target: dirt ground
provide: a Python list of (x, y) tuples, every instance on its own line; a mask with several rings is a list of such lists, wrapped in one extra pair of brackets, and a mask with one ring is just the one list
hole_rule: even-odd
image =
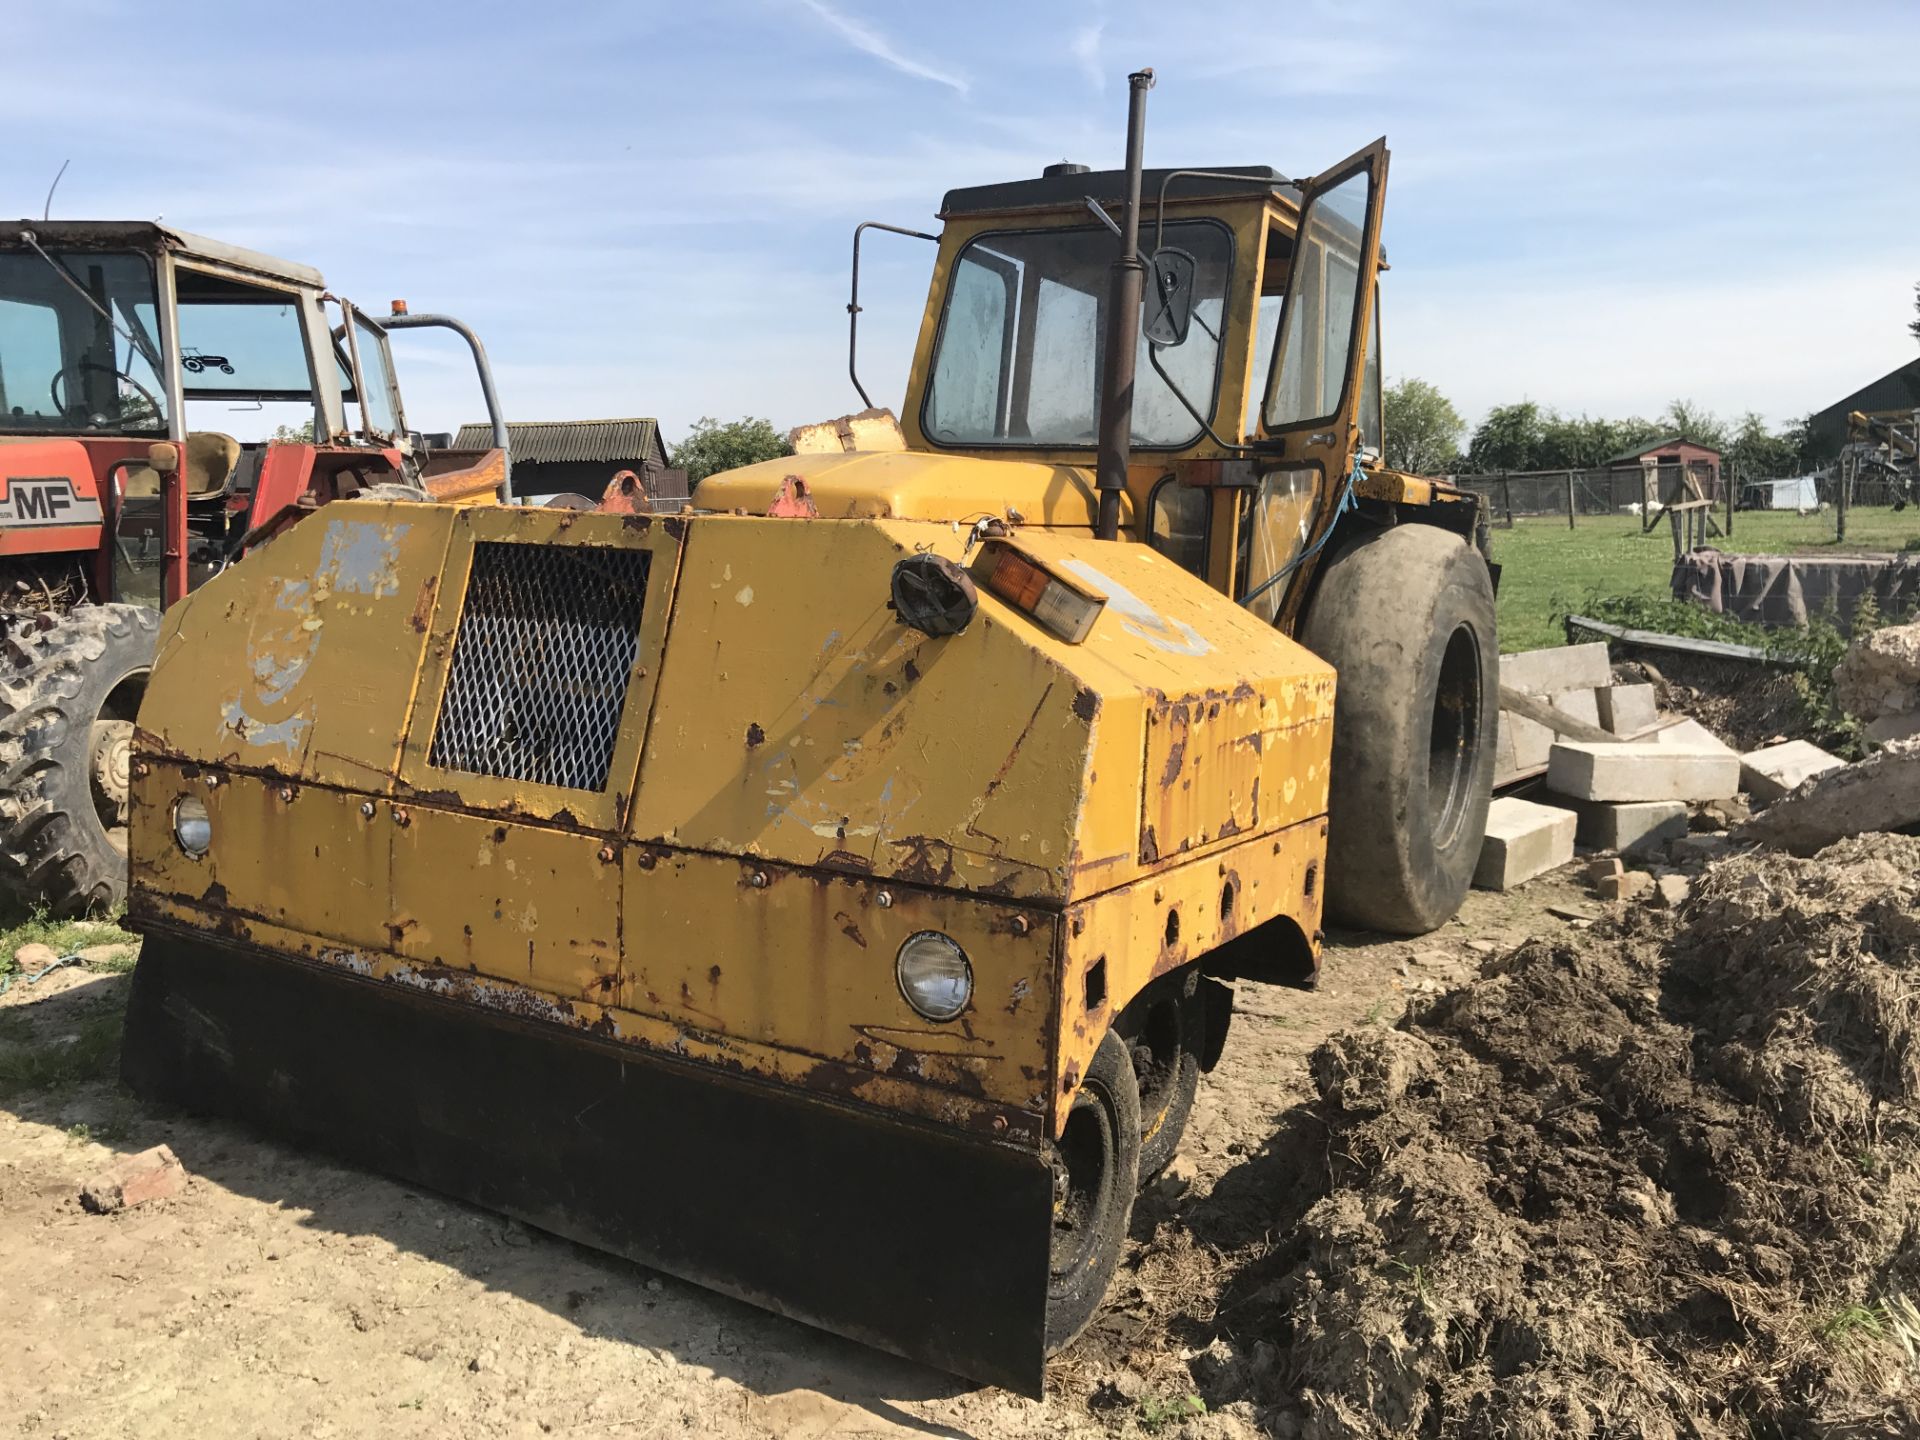
[[(1468, 976), (1487, 955), (1568, 926), (1548, 905), (1598, 908), (1565, 876), (1548, 878), (1511, 897), (1474, 893), (1459, 921), (1414, 943), (1335, 935), (1317, 994), (1244, 983), (1226, 1056), (1205, 1083), (1177, 1169), (1191, 1178), (1161, 1182), (1136, 1208), (1133, 1251), (1093, 1329), (1054, 1363), (1047, 1403), (1028, 1402), (865, 1349), (463, 1205), (261, 1140), (229, 1125), (148, 1110), (119, 1092), (108, 1073), (19, 1092), (0, 1102), (0, 1432), (39, 1437), (359, 1436), (1042, 1436), (1153, 1433), (1235, 1437), (1255, 1433), (1251, 1401), (1191, 1415), (1195, 1356), (1171, 1318), (1191, 1314), (1219, 1270), (1218, 1254), (1261, 1245), (1260, 1172), (1285, 1163), (1285, 1118), (1313, 1094), (1307, 1056), (1336, 1029), (1394, 1024), (1410, 996), (1433, 993)], [(130, 977), (72, 967), (0, 996), (0, 1041), (79, 1050), (112, 1026)], [(193, 1176), (184, 1194), (111, 1216), (88, 1214), (77, 1200), (82, 1183), (114, 1158), (166, 1142)]]

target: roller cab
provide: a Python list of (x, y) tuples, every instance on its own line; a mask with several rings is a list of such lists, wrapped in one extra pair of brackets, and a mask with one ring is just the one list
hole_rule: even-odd
[(1069, 532), (885, 518), (604, 514), (359, 501), (295, 527), (168, 610), (133, 741), (130, 922), (148, 937), (134, 981), (123, 1068), (138, 1092), (224, 1113), (869, 1343), (1027, 1393), (1039, 1393), (1045, 1356), (1086, 1323), (1116, 1260), (1136, 1183), (1171, 1156), (1197, 1071), (1219, 1053), (1236, 975), (1310, 982), (1318, 962), (1334, 683), (1327, 664), (1152, 549)]

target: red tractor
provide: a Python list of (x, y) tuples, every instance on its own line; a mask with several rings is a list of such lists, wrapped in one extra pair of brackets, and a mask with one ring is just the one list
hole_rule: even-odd
[[(446, 317), (395, 312), (377, 321), (327, 291), (317, 270), (147, 222), (25, 221), (0, 226), (0, 896), (65, 915), (111, 908), (125, 895), (128, 750), (159, 631), (159, 611), (318, 505), (362, 496), (470, 501), (509, 494), (506, 436), (484, 350), (468, 328)], [(420, 325), (452, 328), (470, 343), (493, 426), (493, 449), (459, 452), (407, 428), (386, 332)]]

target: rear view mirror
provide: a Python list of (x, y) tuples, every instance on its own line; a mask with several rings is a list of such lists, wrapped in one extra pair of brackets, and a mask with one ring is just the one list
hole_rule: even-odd
[(1163, 348), (1181, 345), (1187, 338), (1191, 321), (1197, 262), (1191, 253), (1175, 247), (1163, 246), (1151, 257), (1144, 303), (1143, 334), (1150, 345)]

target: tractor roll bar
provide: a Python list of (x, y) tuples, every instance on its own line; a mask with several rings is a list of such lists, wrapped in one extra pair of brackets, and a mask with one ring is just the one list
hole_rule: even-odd
[(447, 315), (400, 312), (388, 315), (377, 322), (383, 329), (441, 328), (453, 331), (466, 341), (474, 359), (492, 432), (493, 447), (503, 452), (503, 472), (498, 494), (500, 503), (507, 506), (514, 503), (511, 491), (511, 458), (507, 425), (499, 402), (489, 361), (483, 345), (476, 333), (462, 321)]

